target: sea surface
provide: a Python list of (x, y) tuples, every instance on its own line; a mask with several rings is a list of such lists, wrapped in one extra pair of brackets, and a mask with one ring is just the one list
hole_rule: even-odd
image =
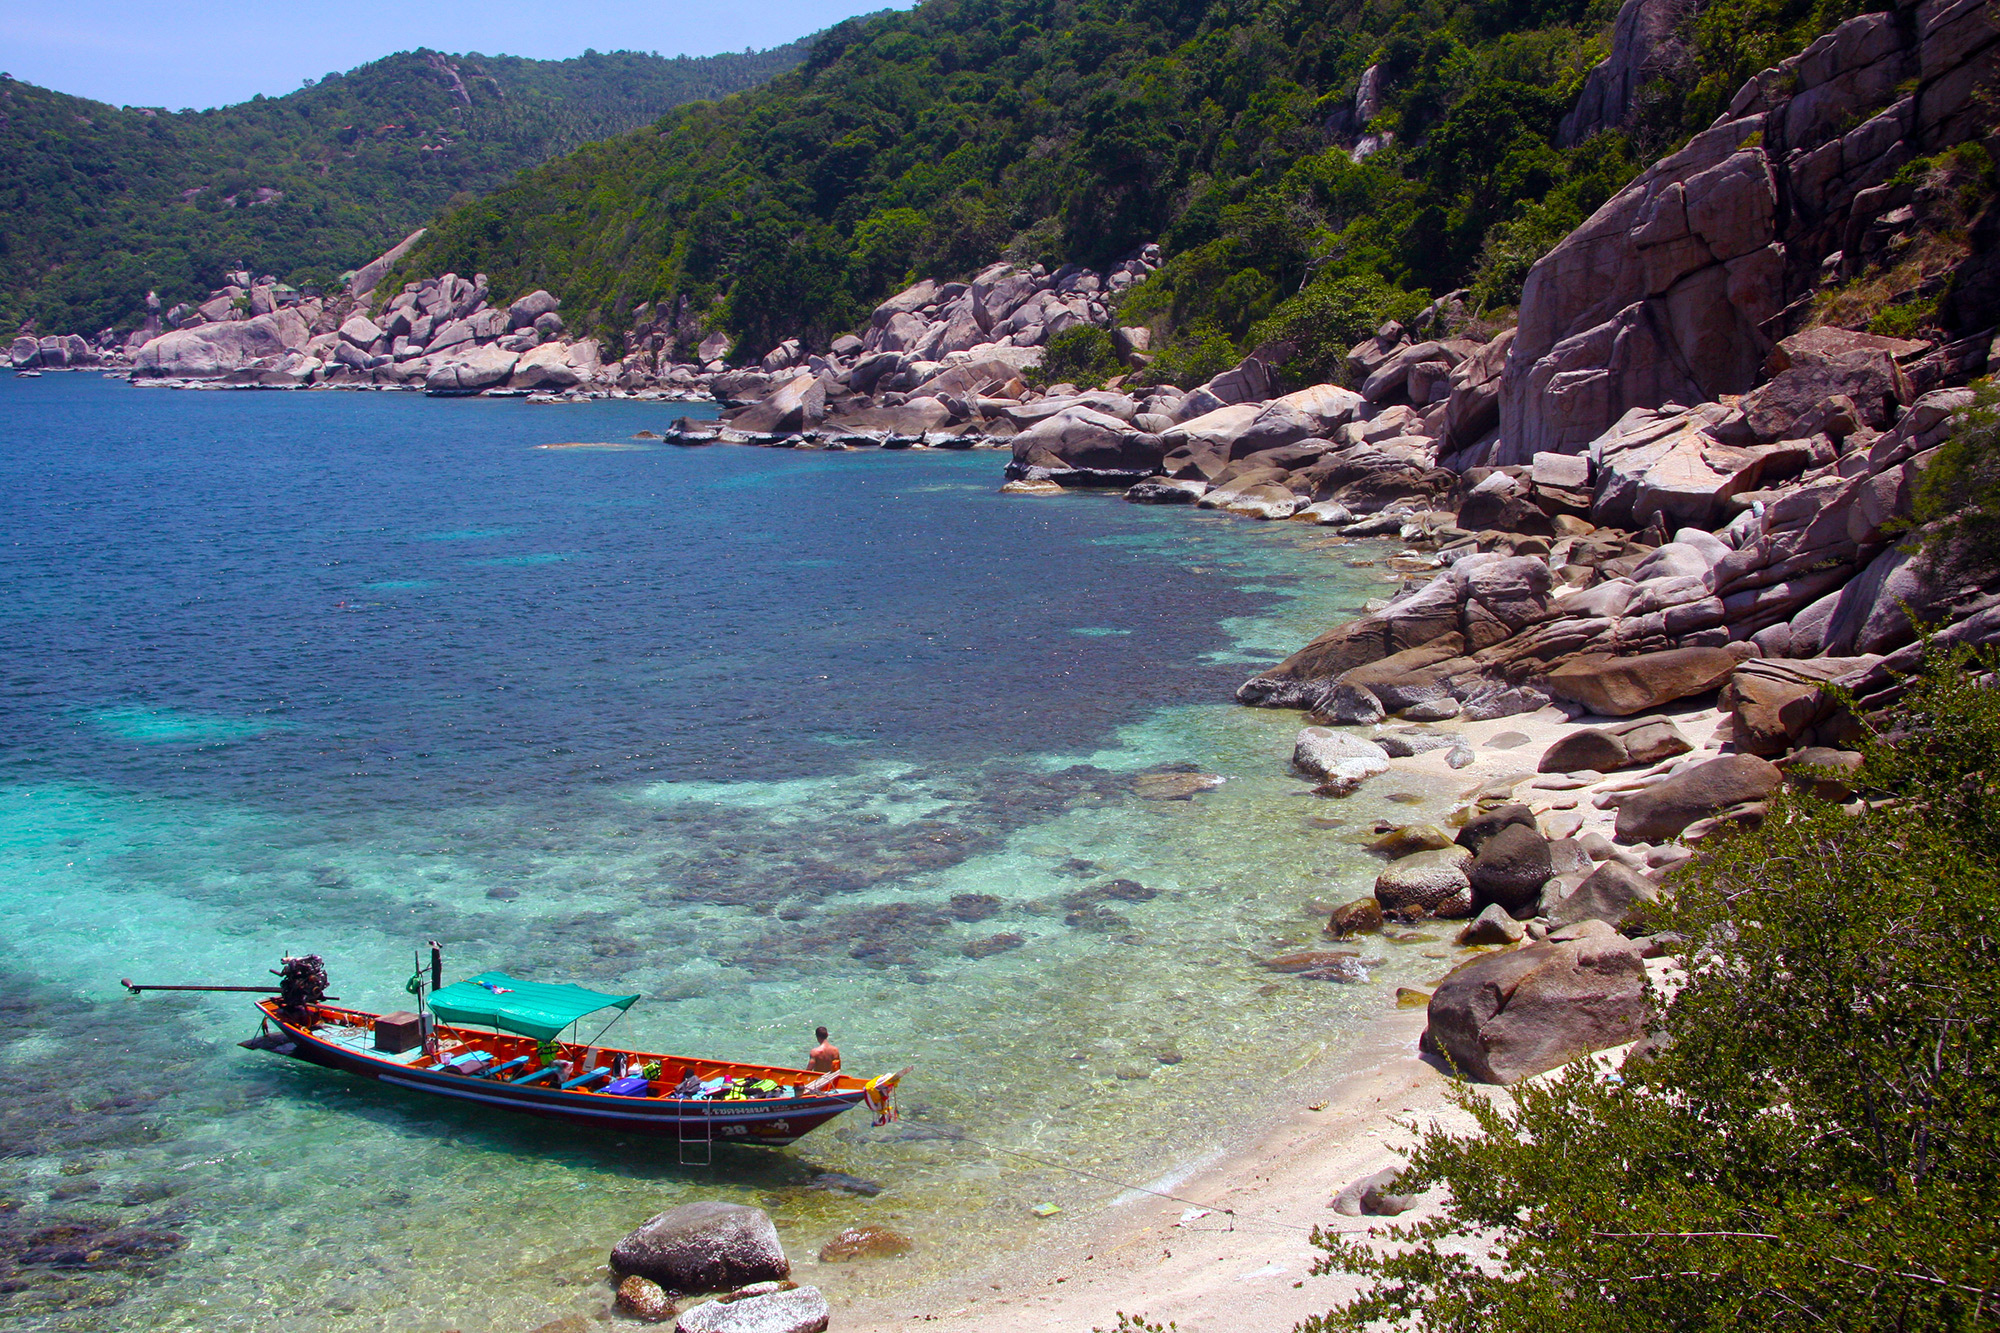
[[(999, 453), (680, 449), (632, 437), (690, 409), (625, 401), (558, 407), (387, 394), (166, 391), (58, 374), (0, 382), (0, 1323), (24, 1330), (521, 1330), (606, 1309), (609, 1245), (661, 1207), (706, 1197), (769, 1208), (799, 1271), (838, 1299), (902, 1289), (994, 1259), (1215, 1155), (1436, 962), (1435, 941), (1367, 942), (1368, 982), (1299, 980), (1258, 963), (1316, 940), (1315, 911), (1365, 891), (1378, 864), (1358, 845), (1377, 819), (1441, 818), (1452, 795), (1380, 781), (1349, 801), (1323, 801), (1286, 768), (1298, 716), (1231, 704), (1234, 685), (1386, 590), (1383, 545), (1103, 496), (1001, 497)], [(400, 1009), (417, 947), (441, 939), (451, 977), (492, 968), (645, 997), (611, 1033), (639, 1047), (796, 1065), (824, 1022), (857, 1073), (912, 1066), (893, 1125), (853, 1114), (780, 1151), (718, 1146), (711, 1166), (682, 1165), (677, 1147), (450, 1107), (236, 1046), (257, 1027), (244, 995), (125, 995), (118, 980), (260, 984), (285, 953), (321, 953), (344, 1002)], [(818, 1247), (861, 1221), (902, 1229), (917, 1248), (899, 1260), (822, 1266)], [(1227, 779), (1190, 799), (1158, 799), (1160, 772)]]

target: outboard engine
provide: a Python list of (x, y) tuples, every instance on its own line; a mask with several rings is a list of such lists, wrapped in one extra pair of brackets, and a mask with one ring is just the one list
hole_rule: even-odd
[(284, 957), (281, 969), (273, 970), (280, 978), (280, 1008), (287, 1020), (296, 1022), (308, 1020), (311, 1016), (309, 1010), (325, 999), (329, 981), (322, 958), (316, 954), (299, 957)]

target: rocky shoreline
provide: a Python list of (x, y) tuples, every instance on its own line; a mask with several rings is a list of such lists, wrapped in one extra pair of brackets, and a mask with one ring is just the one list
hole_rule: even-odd
[[(1371, 899), (1334, 914), (1335, 934), (1399, 915), (1470, 919), (1461, 942), (1510, 947), (1453, 973), (1430, 999), (1429, 1047), (1466, 1074), (1506, 1084), (1641, 1035), (1649, 1010), (1646, 964), (1670, 948), (1646, 935), (1645, 909), (1701, 837), (1762, 821), (1769, 796), (1788, 781), (1836, 799), (1868, 716), (1896, 697), (1929, 632), (1940, 643), (2000, 642), (2000, 583), (1951, 573), (1913, 550), (1914, 502), (1926, 470), (1975, 404), (1972, 383), (1999, 356), (2000, 248), (1973, 245), (1934, 296), (1949, 339), (1891, 336), (1825, 319), (1848, 283), (1923, 240), (1951, 185), (1952, 151), (1984, 135), (1978, 93), (1995, 75), (1997, 33), (1982, 5), (1925, 0), (1853, 19), (1745, 84), (1715, 125), (1641, 174), (1533, 266), (1512, 328), (1484, 329), (1455, 293), (1351, 348), (1346, 381), (1277, 394), (1274, 370), (1291, 349), (1265, 349), (1198, 387), (1029, 388), (1011, 314), (1023, 277), (998, 265), (968, 284), (920, 283), (877, 309), (868, 331), (789, 371), (796, 348), (767, 357), (767, 395), (671, 438), (792, 447), (1009, 447), (1008, 492), (1120, 487), (1133, 503), (1185, 504), (1399, 540), (1403, 586), (1376, 611), (1329, 631), (1237, 690), (1242, 704), (1307, 712), (1293, 765), (1335, 798), (1402, 763), (1472, 764), (1477, 748), (1450, 728), (1517, 717), (1543, 740), (1532, 767), (1468, 790), (1455, 833), (1427, 827), (1387, 830), (1392, 861)], [(1121, 330), (1120, 351), (1143, 368), (1143, 339)]]
[[(1301, 713), (1291, 767), (1330, 802), (1391, 773), (1461, 784), (1459, 805), (1443, 823), (1382, 826), (1373, 891), (1329, 913), (1325, 947), (1270, 961), (1275, 971), (1339, 970), (1342, 941), (1412, 920), (1451, 921), (1466, 956), (1423, 995), (1422, 1050), (1435, 1067), (1483, 1083), (1514, 1086), (1582, 1057), (1642, 1041), (1685, 942), (1658, 935), (1653, 911), (1702, 839), (1759, 826), (1786, 785), (1846, 803), (1857, 739), (1913, 672), (1925, 643), (2000, 644), (2000, 579), (1952, 572), (1912, 549), (1917, 493), (2000, 354), (2000, 243), (1972, 236), (1951, 280), (1928, 292), (1940, 337), (1869, 331), (1870, 317), (1835, 319), (1848, 286), (1943, 233), (1956, 149), (1980, 142), (2000, 44), (1987, 7), (1974, 0), (1903, 0), (1850, 21), (1745, 84), (1713, 126), (1643, 172), (1533, 266), (1511, 325), (1492, 329), (1455, 292), (1350, 348), (1343, 382), (1278, 391), (1290, 348), (1265, 348), (1194, 388), (1146, 383), (1148, 330), (1119, 326), (1116, 295), (1158, 265), (1153, 246), (1110, 271), (997, 264), (966, 282), (917, 282), (820, 353), (790, 341), (732, 369), (724, 341), (703, 343), (698, 362), (661, 364), (658, 312), (642, 312), (625, 360), (603, 365), (594, 340), (569, 340), (547, 292), (491, 306), (483, 279), (443, 275), (377, 302), (394, 250), (334, 300), (306, 300), (243, 277), (172, 329), (110, 353), (75, 340), (17, 339), (15, 367), (127, 363), (135, 380), (287, 388), (419, 388), (440, 396), (511, 394), (549, 403), (612, 394), (718, 400), (720, 421), (677, 423), (667, 440), (811, 449), (1006, 448), (1006, 492), (1031, 498), (1084, 488), (1396, 542), (1394, 595), (1240, 684), (1238, 702)], [(1083, 324), (1109, 330), (1131, 373), (1098, 390), (1028, 382), (1052, 337)], [(798, 1327), (825, 1327), (823, 1302)]]

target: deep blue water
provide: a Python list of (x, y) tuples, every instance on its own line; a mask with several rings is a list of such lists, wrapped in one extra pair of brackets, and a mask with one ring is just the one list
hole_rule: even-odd
[(0, 650), (8, 664), (0, 727), (7, 777), (51, 773), (188, 796), (283, 807), (345, 799), (378, 807), (659, 777), (725, 779), (837, 772), (853, 761), (837, 741), (866, 741), (872, 755), (919, 759), (1071, 749), (1167, 700), (1225, 696), (1243, 672), (1200, 662), (1225, 641), (1217, 622), (1255, 604), (1218, 569), (1206, 575), (1093, 539), (1156, 531), (1168, 515), (1104, 503), (1035, 504), (995, 494), (995, 454), (836, 454), (635, 444), (616, 450), (531, 448), (570, 440), (617, 442), (686, 408), (634, 402), (532, 409), (508, 400), (418, 405), (402, 395), (147, 392), (72, 375), (3, 384), (9, 432), (0, 467), (8, 524)]
[[(1254, 958), (1312, 937), (1303, 903), (1350, 894), (1368, 862), (1285, 769), (1296, 719), (1228, 703), (1234, 684), (1380, 589), (1311, 530), (1088, 497), (1000, 497), (1000, 453), (683, 450), (630, 438), (688, 411), (664, 402), (557, 407), (379, 394), (161, 391), (71, 373), (0, 386), (0, 1317), (30, 1328), (524, 1328), (604, 1303), (595, 1268), (616, 1235), (676, 1198), (735, 1197), (768, 1206), (799, 1256), (851, 1221), (892, 1217), (920, 1240), (905, 1264), (812, 1274), (838, 1295), (910, 1282), (1037, 1234), (1028, 1203), (1104, 1206), (1101, 1184), (1009, 1166), (977, 1141), (1054, 1144), (1103, 1170), (1157, 1171), (1217, 1146), (1211, 1098), (1246, 1107), (1384, 992), (1269, 981)], [(494, 967), (647, 995), (626, 1023), (636, 1045), (795, 1062), (815, 1021), (833, 1023), (853, 1066), (917, 1065), (900, 1128), (831, 1127), (780, 1153), (724, 1155), (700, 1172), (662, 1151), (430, 1106), (234, 1046), (253, 1027), (239, 998), (124, 997), (116, 978), (256, 982), (284, 950), (325, 953), (343, 999), (398, 1008), (413, 945), (445, 939), (454, 975)], [(1190, 802), (1141, 799), (1135, 773), (1185, 763), (1230, 780)], [(888, 1184), (869, 1200), (800, 1188), (828, 1168)]]

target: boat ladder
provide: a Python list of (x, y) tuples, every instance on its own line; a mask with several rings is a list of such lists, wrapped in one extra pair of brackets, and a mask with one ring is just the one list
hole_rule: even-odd
[(679, 1146), (679, 1162), (683, 1165), (712, 1165), (713, 1132), (711, 1122), (706, 1114), (695, 1117), (682, 1116), (678, 1121)]

